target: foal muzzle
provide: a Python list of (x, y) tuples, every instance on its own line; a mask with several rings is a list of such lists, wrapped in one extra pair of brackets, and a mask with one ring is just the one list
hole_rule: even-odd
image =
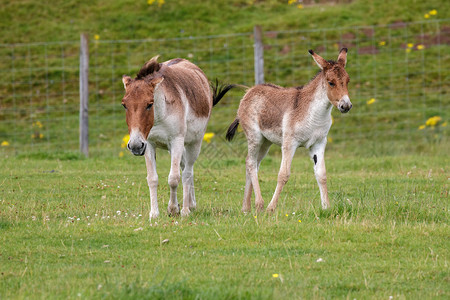
[(338, 108), (341, 113), (347, 113), (352, 107), (352, 103), (350, 101), (349, 97), (346, 95), (340, 100), (338, 104)]

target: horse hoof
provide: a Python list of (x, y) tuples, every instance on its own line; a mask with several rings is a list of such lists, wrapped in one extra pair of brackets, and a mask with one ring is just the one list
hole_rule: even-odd
[(151, 223), (152, 219), (157, 219), (159, 216), (159, 212), (152, 212), (152, 210), (149, 214), (149, 220)]
[(168, 212), (169, 216), (175, 216), (179, 214), (180, 210), (179, 205), (172, 205), (168, 207)]
[(190, 213), (190, 209), (188, 208), (183, 208), (181, 211), (181, 215), (182, 217), (186, 217), (189, 216)]

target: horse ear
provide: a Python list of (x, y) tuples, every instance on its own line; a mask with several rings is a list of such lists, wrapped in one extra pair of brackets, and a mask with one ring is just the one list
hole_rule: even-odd
[(150, 82), (154, 89), (156, 89), (161, 83), (162, 81), (163, 83), (164, 77), (162, 76), (155, 78)]
[(323, 58), (317, 54), (312, 50), (307, 51), (312, 55), (312, 57), (316, 63), (319, 67), (319, 68), (323, 70), (325, 68), (330, 64)]
[(337, 62), (343, 67), (345, 67), (347, 62), (347, 55), (348, 49), (346, 48), (342, 48), (340, 51)]
[(126, 75), (123, 75), (122, 79), (124, 86), (125, 90), (130, 83), (132, 79), (130, 79), (132, 78)]

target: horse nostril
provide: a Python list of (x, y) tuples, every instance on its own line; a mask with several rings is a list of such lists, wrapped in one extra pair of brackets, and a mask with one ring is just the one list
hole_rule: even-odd
[(130, 145), (131, 144), (127, 143), (127, 149), (130, 150), (131, 150)]
[(142, 141), (141, 146), (142, 149), (144, 147), (144, 143)]

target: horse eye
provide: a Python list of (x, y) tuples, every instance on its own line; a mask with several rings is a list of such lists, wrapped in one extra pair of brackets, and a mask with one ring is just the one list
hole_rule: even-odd
[(331, 87), (334, 87), (336, 85), (332, 82), (328, 82)]
[(148, 110), (150, 110), (153, 104), (151, 103), (152, 104), (148, 104), (146, 108)]
[(124, 104), (121, 105), (126, 109), (127, 109), (126, 105)]

